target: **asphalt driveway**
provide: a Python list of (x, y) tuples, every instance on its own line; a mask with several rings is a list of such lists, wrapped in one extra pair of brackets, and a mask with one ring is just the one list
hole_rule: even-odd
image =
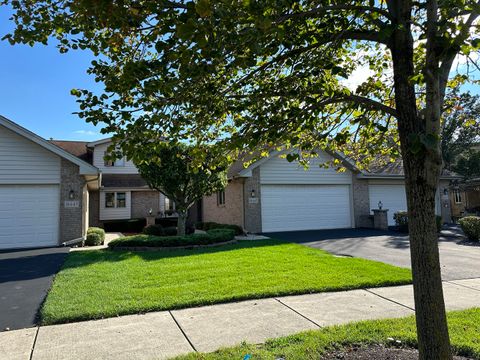
[[(411, 268), (409, 238), (403, 234), (391, 231), (387, 232), (367, 229), (344, 229), (342, 230), (325, 230), (271, 233), (265, 235), (272, 237), (298, 243), (316, 248), (323, 249), (337, 255), (343, 255), (369, 259), (404, 267)], [(453, 227), (442, 231), (439, 244), (442, 273), (443, 280), (454, 280), (474, 278), (480, 277), (480, 246), (473, 246), (465, 242), (461, 233), (457, 228)]]
[(41, 249), (14, 251), (0, 251), (0, 331), (17, 329), (35, 326), (37, 312), (45, 297), (52, 283), (53, 277), (59, 270), (64, 261), (70, 248), (49, 248), (47, 249)]

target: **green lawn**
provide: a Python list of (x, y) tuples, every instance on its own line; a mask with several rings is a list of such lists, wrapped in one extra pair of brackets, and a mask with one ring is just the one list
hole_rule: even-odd
[(203, 305), (244, 299), (369, 287), (411, 283), (410, 270), (368, 260), (335, 257), (324, 251), (274, 240), (259, 241), (243, 241), (236, 244), (215, 248), (187, 250), (145, 252), (87, 251), (70, 253), (62, 269), (56, 277), (52, 288), (41, 311), (42, 324), (49, 324), (116, 316), (120, 315)]
[[(403, 346), (416, 347), (417, 343), (414, 316), (401, 319), (367, 321), (339, 326), (328, 327), (317, 330), (286, 337), (270, 340), (261, 345), (254, 345), (244, 344), (240, 346), (224, 349), (208, 354), (194, 353), (176, 358), (184, 360), (199, 360), (243, 359), (245, 355), (251, 354), (251, 360), (270, 360), (282, 358), (286, 360), (299, 359), (313, 359), (318, 360), (323, 353), (353, 344), (360, 345), (377, 344), (392, 345), (388, 338), (401, 341)], [(480, 359), (480, 308), (462, 311), (450, 312), (448, 317), (450, 337), (454, 351), (457, 355)]]

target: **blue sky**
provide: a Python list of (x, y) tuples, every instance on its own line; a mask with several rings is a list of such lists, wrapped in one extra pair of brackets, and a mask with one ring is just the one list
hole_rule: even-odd
[[(93, 58), (89, 51), (76, 51), (61, 55), (53, 45), (49, 46), (37, 45), (33, 47), (22, 45), (11, 46), (7, 41), (0, 41), (0, 114), (43, 137), (70, 140), (95, 140), (103, 137), (97, 128), (72, 114), (78, 107), (74, 97), (70, 95), (70, 89), (77, 88), (100, 89), (101, 85), (97, 83), (85, 72)], [(9, 14), (5, 11), (5, 7), (0, 7), (0, 38), (13, 27), (8, 20)]]

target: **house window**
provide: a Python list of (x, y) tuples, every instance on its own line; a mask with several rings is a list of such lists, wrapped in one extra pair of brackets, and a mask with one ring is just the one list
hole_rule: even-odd
[(455, 189), (454, 194), (455, 203), (458, 204), (462, 203), (462, 196), (460, 191)]
[(217, 205), (225, 205), (225, 191), (223, 190), (217, 192)]
[(105, 193), (105, 207), (108, 208), (114, 208), (115, 206), (115, 193)]
[(108, 208), (125, 208), (126, 206), (126, 193), (124, 192), (107, 192), (109, 193), (105, 193), (105, 207)]
[(122, 158), (113, 160), (109, 159), (105, 159), (108, 155), (108, 151), (104, 153), (104, 166), (107, 167), (124, 167), (125, 165), (125, 159), (123, 156)]
[(116, 207), (119, 208), (125, 208), (126, 206), (126, 193), (124, 192), (118, 192), (120, 193), (116, 193)]
[(165, 207), (165, 211), (173, 211), (175, 209), (174, 202), (167, 197), (166, 196), (164, 201)]

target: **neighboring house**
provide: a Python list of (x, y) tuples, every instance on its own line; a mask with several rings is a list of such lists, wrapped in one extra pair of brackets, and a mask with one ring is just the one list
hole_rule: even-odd
[(90, 225), (103, 227), (108, 222), (135, 219), (143, 219), (151, 213), (156, 216), (165, 217), (174, 214), (175, 204), (161, 193), (150, 188), (140, 175), (135, 165), (124, 157), (113, 161), (105, 159), (112, 141), (108, 138), (93, 142), (73, 142), (52, 140), (53, 143), (81, 158), (88, 159), (102, 174), (101, 186), (98, 190), (90, 193)]
[[(366, 172), (359, 170), (348, 162), (343, 162), (347, 170), (341, 173), (332, 168), (325, 168), (318, 165), (332, 160), (332, 155), (321, 151), (319, 157), (312, 160), (308, 171), (296, 162), (289, 162), (280, 156), (285, 152), (274, 152), (269, 157), (261, 159), (245, 169), (240, 161), (234, 164), (229, 171), (229, 183), (225, 190), (203, 200), (203, 220), (241, 225), (248, 231), (253, 233), (283, 231), (365, 227), (371, 226), (371, 210), (376, 209), (381, 200), (384, 209), (388, 209), (388, 225), (394, 225), (393, 213), (407, 209), (402, 162), (398, 162)], [(459, 177), (445, 172), (441, 178), (437, 199), (436, 211), (446, 223), (451, 221), (450, 204), (448, 197), (449, 182)]]
[(480, 178), (474, 178), (461, 183), (455, 181), (450, 188), (450, 197), (452, 209), (452, 218), (455, 220), (467, 215), (480, 215)]
[(0, 249), (56, 246), (64, 242), (83, 237), (89, 225), (89, 193), (99, 190), (101, 177), (99, 170), (84, 160), (47, 141), (0, 115)]

